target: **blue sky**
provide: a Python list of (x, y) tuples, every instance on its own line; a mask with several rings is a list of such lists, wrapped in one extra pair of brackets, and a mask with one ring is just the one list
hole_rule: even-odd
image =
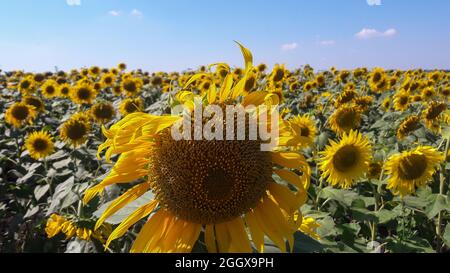
[(109, 68), (124, 60), (132, 68), (140, 68), (151, 71), (174, 71), (217, 62), (225, 62), (238, 66), (242, 65), (241, 55), (233, 40), (238, 40), (252, 50), (256, 63), (264, 62), (270, 65), (283, 62), (291, 69), (308, 63), (320, 70), (334, 65), (340, 68), (351, 68), (361, 66), (393, 68), (450, 68), (450, 1), (446, 0), (233, 0), (22, 0), (1, 0), (0, 5), (0, 24), (2, 28), (0, 39), (0, 69), (23, 69), (29, 71), (53, 70), (55, 65), (64, 70), (95, 65)]

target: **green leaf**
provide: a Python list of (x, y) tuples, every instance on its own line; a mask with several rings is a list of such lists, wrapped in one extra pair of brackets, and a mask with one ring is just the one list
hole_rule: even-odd
[(34, 194), (36, 201), (38, 201), (46, 194), (50, 187), (49, 184), (44, 184), (46, 185), (40, 185), (36, 186), (34, 190)]
[(443, 239), (445, 243), (449, 248), (450, 246), (450, 222), (446, 227), (444, 232)]
[(366, 221), (377, 222), (379, 221), (377, 215), (376, 217), (375, 213), (364, 208), (352, 208), (352, 218), (357, 221), (359, 222)]
[(68, 159), (65, 159), (58, 161), (53, 164), (53, 167), (57, 170), (68, 167), (69, 165), (72, 161), (72, 159), (70, 158), (66, 158)]
[(314, 253), (321, 252), (324, 250), (324, 246), (319, 242), (312, 238), (306, 235), (301, 232), (296, 232), (294, 235), (294, 243), (293, 252), (296, 253)]
[(318, 149), (321, 150), (328, 144), (328, 141), (329, 137), (327, 132), (322, 132), (318, 137)]
[(384, 224), (394, 219), (400, 215), (395, 211), (393, 210), (389, 210), (383, 209), (379, 211), (374, 214), (378, 217), (379, 222), (377, 223), (381, 224)]
[(332, 217), (328, 216), (326, 217), (322, 218), (324, 219), (317, 220), (317, 223), (321, 225), (316, 229), (316, 231), (320, 238), (324, 238), (330, 236), (335, 236), (337, 235), (337, 231), (335, 227), (335, 224)]
[(32, 217), (34, 215), (39, 212), (39, 208), (40, 210), (39, 206), (37, 206), (29, 208), (23, 218), (25, 219), (28, 218)]
[(352, 202), (358, 197), (358, 194), (352, 191), (340, 189), (335, 189), (331, 187), (325, 187), (321, 192), (320, 196), (321, 198), (335, 200), (347, 206), (351, 206)]
[(409, 239), (403, 240), (401, 240), (393, 238), (387, 238), (388, 243), (387, 244), (387, 249), (395, 253), (433, 253), (435, 252), (430, 244), (426, 239), (419, 237), (416, 236)]
[(64, 182), (58, 185), (55, 189), (55, 191), (52, 197), (52, 200), (49, 207), (47, 212), (47, 216), (56, 211), (59, 209), (63, 199), (64, 198), (72, 191), (72, 188), (74, 184), (74, 177), (72, 176), (69, 178)]
[(438, 194), (431, 196), (430, 200), (431, 199), (432, 200), (431, 204), (427, 207), (426, 212), (425, 212), (428, 218), (431, 219), (437, 216), (439, 213), (440, 212), (446, 209), (447, 209), (447, 198), (445, 195), (439, 194)]

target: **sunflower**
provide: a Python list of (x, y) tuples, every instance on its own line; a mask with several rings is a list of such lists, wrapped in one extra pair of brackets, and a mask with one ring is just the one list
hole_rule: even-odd
[(152, 86), (161, 86), (163, 82), (163, 80), (160, 76), (156, 75), (153, 77), (152, 78), (150, 82)]
[(116, 96), (120, 96), (122, 93), (122, 87), (119, 85), (115, 85), (112, 89), (113, 94)]
[(33, 76), (30, 75), (25, 77), (19, 82), (18, 86), (18, 90), (23, 94), (25, 94), (27, 95), (32, 93), (35, 92), (36, 86), (35, 87), (35, 82)]
[(324, 74), (320, 74), (316, 77), (315, 82), (317, 83), (318, 87), (324, 87), (325, 85), (325, 78)]
[[(148, 218), (131, 247), (131, 252), (190, 252), (202, 231), (205, 244), (209, 252), (252, 252), (252, 246), (246, 230), (248, 228), (257, 251), (264, 252), (264, 236), (266, 235), (283, 251), (287, 251), (286, 239), (293, 247), (293, 234), (296, 229), (288, 220), (306, 200), (306, 189), (309, 184), (310, 169), (304, 157), (296, 152), (283, 152), (281, 146), (273, 151), (261, 151), (260, 140), (226, 141), (221, 140), (177, 141), (171, 137), (170, 126), (182, 120), (182, 116), (157, 116), (141, 113), (132, 113), (104, 132), (108, 139), (99, 148), (99, 153), (105, 149), (107, 161), (114, 153), (121, 155), (108, 177), (99, 184), (86, 191), (83, 201), (87, 202), (110, 185), (135, 181), (143, 177), (148, 179), (129, 190), (111, 204), (97, 222), (98, 226), (125, 205), (150, 190), (154, 192), (155, 199), (130, 214), (113, 232), (107, 242), (107, 246), (113, 240), (124, 235), (129, 228), (142, 218)], [(225, 84), (218, 90), (212, 84), (205, 103), (224, 107), (225, 100), (229, 106), (243, 99), (242, 105), (258, 105), (274, 102), (274, 96), (264, 91), (256, 91), (246, 95), (242, 87), (233, 83), (231, 73), (224, 81), (232, 84)], [(185, 105), (192, 105), (195, 95), (186, 91), (178, 96)], [(272, 180), (272, 172), (296, 187), (296, 191)], [(246, 62), (246, 70), (251, 68), (251, 52), (241, 46)], [(302, 173), (301, 177), (287, 169), (298, 170)], [(280, 142), (280, 146), (288, 144)], [(238, 88), (231, 89), (233, 85)]]
[(419, 128), (420, 122), (420, 118), (417, 116), (411, 116), (402, 121), (397, 131), (397, 138), (401, 140), (405, 138), (405, 137)]
[(124, 63), (119, 63), (118, 65), (118, 69), (121, 71), (123, 71), (127, 69), (127, 65)]
[(109, 122), (110, 121), (114, 118), (116, 113), (114, 108), (112, 104), (103, 102), (101, 103), (97, 103), (93, 105), (89, 111), (90, 117), (96, 122), (100, 124), (104, 124)]
[(443, 96), (445, 98), (449, 98), (450, 96), (450, 86), (447, 86), (442, 88), (441, 87), (440, 92), (441, 96)]
[(383, 101), (382, 104), (382, 108), (386, 111), (388, 111), (390, 109), (391, 105), (391, 99), (390, 97), (386, 97)]
[(388, 160), (385, 165), (386, 174), (389, 175), (387, 189), (389, 189), (396, 195), (403, 197), (412, 193), (415, 192), (416, 187), (420, 187), (425, 185), (431, 180), (436, 168), (444, 160), (444, 156), (438, 151), (435, 148), (427, 146), (420, 146), (415, 149), (391, 156)]
[(22, 98), (22, 102), (26, 104), (34, 107), (35, 111), (40, 112), (44, 112), (45, 110), (45, 106), (43, 102), (39, 97), (33, 96), (25, 96)]
[[(301, 139), (301, 142), (295, 141), (300, 144), (299, 148), (311, 147), (313, 145), (317, 130), (314, 121), (307, 115), (303, 116), (299, 115), (292, 118), (287, 121), (291, 129), (289, 133), (288, 132), (288, 137), (292, 137), (294, 139)], [(286, 142), (290, 142), (287, 139)], [(283, 134), (281, 137), (283, 138)]]
[(284, 65), (282, 65), (276, 64), (274, 67), (272, 72), (270, 76), (270, 80), (275, 83), (280, 82), (285, 78), (286, 74), (286, 70)]
[(46, 223), (45, 231), (46, 231), (48, 238), (52, 238), (56, 236), (61, 233), (64, 233), (66, 237), (66, 241), (76, 236), (79, 239), (87, 241), (91, 241), (92, 239), (96, 239), (103, 243), (107, 240), (106, 239), (111, 233), (112, 229), (109, 224), (105, 224), (101, 226), (98, 230), (94, 231), (90, 228), (81, 226), (73, 220), (71, 220), (57, 214), (52, 214), (49, 218)]
[(423, 99), (422, 95), (416, 94), (417, 95), (413, 95), (411, 99), (413, 103), (414, 102), (421, 102)]
[(92, 104), (97, 95), (97, 91), (93, 88), (93, 84), (87, 81), (84, 80), (80, 81), (73, 87), (70, 92), (70, 97), (73, 102), (81, 105), (84, 104)]
[(353, 105), (345, 105), (338, 108), (331, 116), (328, 121), (332, 130), (338, 134), (342, 134), (343, 133), (348, 132), (353, 129), (357, 129), (361, 123), (361, 110)]
[(94, 66), (90, 68), (89, 68), (88, 72), (91, 76), (96, 77), (100, 74), (101, 70), (98, 66)]
[(27, 104), (23, 102), (17, 102), (12, 105), (12, 106), (8, 108), (5, 114), (5, 118), (6, 122), (12, 125), (16, 128), (20, 128), (26, 124), (31, 124), (36, 116), (36, 112), (35, 107)]
[(121, 86), (122, 90), (124, 90), (127, 96), (130, 97), (136, 96), (140, 92), (143, 85), (143, 81), (139, 78), (131, 77), (127, 77), (121, 82)]
[(422, 97), (425, 101), (432, 99), (435, 95), (435, 89), (432, 87), (427, 87), (423, 89), (421, 93)]
[(267, 65), (263, 63), (260, 64), (256, 67), (257, 69), (260, 73), (264, 72), (267, 68)]
[(38, 132), (33, 132), (26, 138), (25, 143), (25, 147), (29, 153), (32, 158), (38, 160), (46, 157), (54, 152), (54, 145), (52, 136), (48, 132), (44, 131)]
[(373, 102), (373, 97), (371, 96), (361, 96), (363, 97), (358, 97), (353, 100), (354, 103), (363, 111), (367, 111), (372, 104)]
[(67, 143), (75, 148), (85, 143), (90, 132), (91, 128), (88, 119), (85, 114), (74, 114), (70, 119), (63, 123), (60, 129), (60, 135), (61, 139)]
[(252, 72), (249, 72), (246, 79), (244, 86), (244, 91), (248, 93), (254, 90), (256, 86), (257, 82), (257, 77), (256, 73)]
[(124, 117), (132, 113), (138, 112), (142, 112), (143, 110), (143, 100), (140, 98), (133, 98), (135, 99), (130, 98), (123, 101), (122, 101), (119, 107), (119, 111), (121, 114)]
[(394, 96), (394, 109), (397, 111), (403, 112), (403, 111), (407, 110), (409, 105), (410, 99), (410, 97), (408, 93), (401, 91), (403, 92), (397, 92)]
[(339, 74), (337, 76), (337, 80), (339, 83), (343, 83), (344, 84), (348, 82), (348, 78), (350, 77), (351, 73), (351, 72), (347, 70), (343, 70), (338, 72)]
[(373, 179), (379, 179), (383, 168), (383, 166), (381, 162), (372, 162), (369, 164), (369, 168), (367, 172), (367, 177)]
[(60, 96), (65, 97), (69, 97), (71, 89), (71, 87), (68, 83), (64, 83), (59, 86), (59, 92), (58, 92)]
[(49, 99), (58, 96), (59, 87), (58, 83), (54, 80), (47, 80), (41, 87), (41, 91), (43, 96)]
[(343, 136), (339, 142), (331, 141), (331, 145), (328, 145), (324, 151), (320, 152), (322, 157), (319, 163), (319, 167), (322, 172), (322, 178), (327, 180), (332, 186), (338, 185), (343, 188), (350, 188), (354, 182), (368, 172), (371, 158), (371, 145), (368, 139), (358, 132), (351, 129), (350, 133), (344, 133)]
[(440, 127), (439, 124), (441, 121), (443, 116), (444, 110), (445, 112), (448, 108), (446, 102), (432, 101), (424, 111), (422, 115), (424, 121), (426, 126), (431, 130), (434, 132), (438, 132)]
[(344, 91), (336, 98), (335, 103), (335, 107), (337, 108), (346, 103), (352, 102), (358, 95), (355, 90), (349, 89)]
[(387, 78), (386, 73), (382, 68), (376, 68), (369, 74), (369, 78), (368, 83), (371, 89), (376, 92), (381, 92), (385, 90), (388, 86), (388, 82)]
[(41, 73), (38, 73), (34, 75), (33, 78), (34, 82), (38, 84), (39, 86), (46, 78), (46, 76), (45, 75)]

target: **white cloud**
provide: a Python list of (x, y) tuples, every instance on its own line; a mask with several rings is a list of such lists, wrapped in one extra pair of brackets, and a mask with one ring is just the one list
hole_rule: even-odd
[(336, 43), (336, 41), (334, 40), (323, 40), (325, 41), (320, 41), (319, 44), (323, 46), (328, 46), (335, 45)]
[(298, 44), (294, 42), (292, 43), (283, 44), (281, 47), (281, 50), (284, 51), (288, 51), (296, 49), (298, 46)]
[(70, 6), (80, 6), (81, 4), (81, 0), (66, 0), (66, 3)]
[(109, 15), (114, 16), (118, 16), (122, 13), (120, 11), (112, 10), (108, 12)]
[(364, 27), (361, 31), (354, 35), (358, 38), (361, 39), (367, 39), (383, 37), (391, 37), (396, 35), (397, 34), (397, 30), (393, 28), (387, 30), (383, 32), (381, 32), (375, 29), (365, 28)]
[(378, 6), (382, 5), (381, 0), (367, 0), (367, 4), (370, 6)]
[(131, 12), (131, 15), (137, 17), (142, 17), (143, 15), (143, 13), (141, 11), (137, 9), (133, 9)]

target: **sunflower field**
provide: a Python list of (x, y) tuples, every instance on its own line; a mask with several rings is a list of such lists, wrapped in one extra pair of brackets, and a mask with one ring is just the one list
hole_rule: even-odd
[[(22, 71), (0, 71), (0, 252), (115, 253), (140, 252), (235, 252), (283, 252), (306, 253), (356, 252), (361, 253), (448, 252), (450, 248), (450, 152), (450, 71), (367, 69), (341, 70), (333, 67), (326, 71), (316, 71), (308, 65), (290, 71), (280, 64), (270, 68), (264, 64), (254, 65), (251, 51), (239, 44), (246, 65), (234, 68), (222, 63), (174, 73), (129, 70), (124, 62), (113, 68), (94, 67), (41, 73), (29, 73)], [(278, 145), (270, 151), (260, 151), (261, 140), (175, 140), (170, 137), (170, 127), (182, 118), (172, 110), (178, 105), (195, 112), (194, 99), (200, 99), (203, 104), (224, 107), (230, 105), (270, 105), (279, 108), (279, 130)]]

